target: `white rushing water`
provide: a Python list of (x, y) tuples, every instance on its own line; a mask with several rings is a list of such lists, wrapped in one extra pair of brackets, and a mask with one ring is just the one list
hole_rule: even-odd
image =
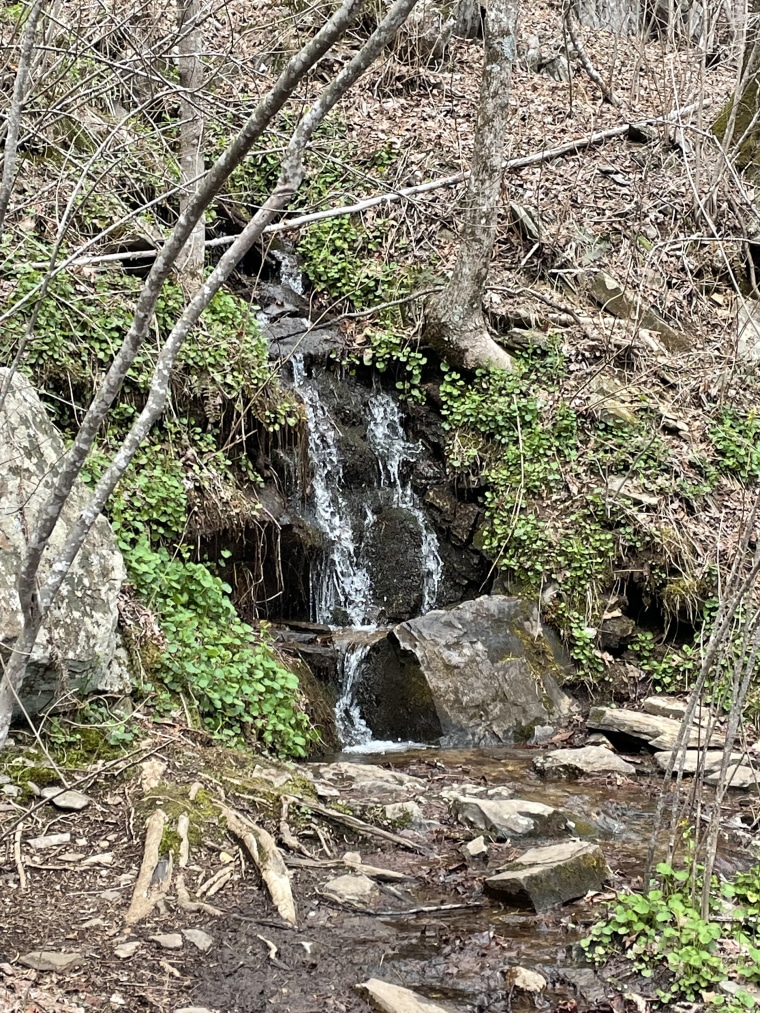
[[(339, 443), (340, 434), (321, 398), (316, 384), (306, 376), (302, 358), (293, 359), (294, 385), (305, 407), (308, 431), (308, 446), (312, 477), (309, 499), (314, 521), (324, 538), (324, 549), (311, 577), (311, 608), (314, 621), (333, 626), (345, 622), (360, 635), (354, 639), (342, 637), (335, 642), (339, 650), (340, 695), (336, 705), (336, 725), (343, 746), (357, 751), (392, 747), (390, 743), (376, 743), (362, 715), (355, 694), (371, 642), (360, 634), (373, 632), (381, 606), (375, 599), (371, 573), (357, 544), (349, 504), (342, 491), (343, 465)], [(416, 498), (404, 465), (410, 465), (420, 453), (420, 445), (407, 440), (398, 403), (384, 391), (375, 391), (368, 404), (367, 441), (377, 460), (380, 486), (392, 506), (403, 509), (413, 517), (420, 531), (422, 614), (434, 608), (443, 572), (437, 537)], [(368, 490), (363, 512), (364, 533), (375, 522), (370, 497), (378, 491)]]

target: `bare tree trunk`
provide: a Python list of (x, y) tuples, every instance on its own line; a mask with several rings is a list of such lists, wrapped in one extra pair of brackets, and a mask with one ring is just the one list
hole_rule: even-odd
[(425, 339), (454, 367), (472, 369), (488, 366), (511, 369), (512, 359), (490, 336), (482, 307), (482, 296), (489, 269), (494, 243), (502, 176), (502, 154), (507, 125), (511, 75), (515, 54), (516, 11), (509, 0), (492, 0), (488, 8), (484, 61), (471, 172), (465, 199), (464, 218), (459, 254), (449, 282), (442, 292), (430, 299), (426, 308)]
[(12, 191), (15, 173), (22, 112), (24, 102), (27, 97), (27, 88), (34, 49), (34, 40), (38, 22), (46, 0), (35, 0), (29, 12), (21, 38), (20, 55), (15, 77), (13, 95), (7, 116), (2, 178), (0, 182), (0, 238), (2, 238), (5, 219)]
[[(179, 56), (178, 60), (179, 80), (181, 91), (179, 106), (180, 110), (180, 151), (179, 160), (182, 181), (186, 187), (180, 198), (180, 211), (184, 211), (190, 202), (197, 183), (204, 171), (204, 154), (203, 150), (204, 118), (198, 104), (204, 83), (204, 71), (201, 57), (202, 49), (202, 33), (198, 24), (199, 8), (198, 0), (178, 0)], [(204, 262), (205, 225), (202, 216), (193, 230), (176, 262), (181, 284), (186, 291), (193, 291), (202, 281)]]
[[(278, 184), (270, 197), (223, 256), (210, 276), (197, 290), (160, 351), (147, 402), (115, 457), (97, 485), (91, 500), (79, 516), (51, 570), (46, 584), (37, 592), (36, 583), (39, 560), (46, 543), (42, 544), (34, 571), (29, 568), (30, 549), (19, 580), (24, 625), (0, 685), (0, 749), (7, 738), (14, 703), (24, 678), (28, 658), (45, 617), (89, 531), (127, 468), (139, 446), (164, 410), (172, 367), (185, 339), (205, 308), (227, 279), (241, 258), (262, 235), (264, 228), (287, 204), (301, 183), (304, 175), (303, 157), (315, 130), (337, 102), (383, 51), (409, 15), (417, 0), (396, 0), (370, 39), (324, 90), (296, 127), (283, 160)], [(22, 578), (29, 590), (21, 596)], [(74, 483), (72, 477), (61, 506)], [(127, 366), (120, 377), (120, 383), (126, 374)]]

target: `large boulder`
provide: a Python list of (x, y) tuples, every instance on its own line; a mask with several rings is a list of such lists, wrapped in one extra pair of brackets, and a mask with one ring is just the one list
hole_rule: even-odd
[(534, 607), (518, 598), (494, 594), (466, 602), (448, 611), (437, 610), (396, 626), (385, 641), (372, 646), (365, 662), (365, 674), (356, 694), (363, 717), (377, 738), (427, 741), (440, 740), (444, 746), (478, 746), (529, 741), (538, 726), (562, 726), (575, 711), (577, 706), (559, 687), (567, 669), (559, 643), (540, 623)]
[(636, 768), (613, 752), (603, 747), (590, 745), (580, 748), (560, 749), (537, 755), (533, 760), (533, 768), (543, 777), (560, 780), (570, 780), (589, 775), (605, 775), (613, 773), (629, 776), (636, 774)]
[[(129, 681), (123, 648), (117, 650), (117, 598), (126, 577), (124, 563), (107, 520), (102, 517), (97, 520), (78, 555), (41, 630), (27, 669), (20, 700), (30, 715), (48, 705), (62, 689), (121, 691), (127, 689)], [(23, 626), (15, 582), (26, 547), (25, 532), (33, 529), (66, 449), (34, 389), (25, 377), (17, 373), (13, 378), (0, 417), (0, 635), (0, 654), (6, 658)], [(90, 498), (83, 482), (77, 482), (44, 554), (39, 576), (44, 580), (77, 515)], [(0, 368), (0, 389), (9, 371)]]

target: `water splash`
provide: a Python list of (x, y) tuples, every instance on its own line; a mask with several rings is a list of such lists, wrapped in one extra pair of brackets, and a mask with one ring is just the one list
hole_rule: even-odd
[[(363, 673), (364, 662), (370, 647), (371, 641), (356, 641), (352, 642), (336, 643), (339, 651), (339, 671), (341, 691), (335, 707), (336, 728), (342, 747), (350, 749), (365, 745), (373, 741), (373, 736), (371, 730), (364, 720), (356, 698), (356, 689)], [(366, 630), (371, 633), (375, 628), (371, 627)]]

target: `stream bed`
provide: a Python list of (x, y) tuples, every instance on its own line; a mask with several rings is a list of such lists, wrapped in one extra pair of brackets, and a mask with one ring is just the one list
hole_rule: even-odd
[[(635, 778), (614, 776), (557, 782), (543, 780), (531, 768), (537, 750), (526, 748), (451, 750), (413, 749), (379, 753), (342, 753), (326, 763), (301, 767), (314, 781), (320, 803), (341, 807), (395, 833), (409, 844), (403, 847), (337, 828), (328, 842), (303, 823), (300, 837), (315, 859), (291, 857), (288, 862), (299, 907), (300, 931), (287, 930), (255, 913), (253, 894), (250, 917), (244, 906), (225, 925), (226, 946), (221, 956), (202, 970), (206, 980), (195, 1001), (243, 1013), (269, 1009), (298, 1013), (332, 1010), (366, 1012), (368, 1007), (355, 986), (372, 977), (408, 988), (451, 1011), (566, 1010), (607, 1010), (611, 999), (629, 986), (604, 982), (588, 964), (579, 943), (613, 894), (609, 889), (639, 883), (662, 780), (645, 756), (628, 757), (638, 766)], [(558, 838), (598, 842), (613, 875), (597, 894), (540, 913), (508, 905), (484, 890), (484, 881), (527, 848), (556, 843)], [(545, 837), (535, 833), (503, 840), (457, 820), (452, 814), (451, 799), (460, 792), (484, 797), (514, 797), (558, 808), (568, 819), (563, 832)], [(388, 870), (399, 876), (397, 883), (377, 879), (365, 897), (341, 896), (339, 878), (362, 873), (361, 865)], [(510, 969), (518, 966), (541, 973), (548, 985), (540, 995), (532, 995), (510, 988)], [(483, 855), (470, 858), (462, 847), (483, 834)], [(262, 938), (277, 946), (278, 959), (267, 962)], [(247, 987), (239, 976), (251, 970)]]

